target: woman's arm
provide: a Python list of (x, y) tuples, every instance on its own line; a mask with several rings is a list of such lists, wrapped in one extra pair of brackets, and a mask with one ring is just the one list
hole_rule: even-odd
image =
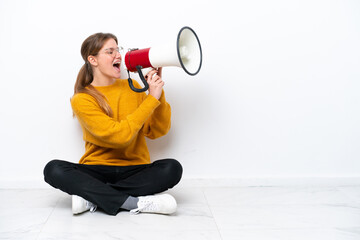
[(81, 125), (84, 129), (84, 140), (99, 146), (111, 148), (120, 148), (126, 146), (132, 141), (144, 124), (147, 119), (152, 115), (154, 111), (160, 104), (160, 103), (157, 99), (150, 95), (146, 96), (144, 100), (135, 111), (127, 116), (125, 120), (117, 121), (110, 117), (103, 112), (93, 97), (85, 93), (81, 93), (75, 95), (71, 100), (71, 104), (74, 112)]
[(162, 80), (162, 67), (157, 70), (153, 70), (149, 72), (146, 76), (146, 78), (149, 84), (149, 94), (159, 99), (160, 105), (153, 113), (149, 119), (145, 122), (143, 130), (144, 135), (150, 139), (154, 139), (162, 136), (166, 134), (169, 130), (171, 126), (171, 110), (170, 106), (166, 101), (164, 91), (163, 89), (164, 83)]
[(146, 121), (144, 125), (143, 132), (145, 136), (151, 139), (154, 139), (162, 136), (167, 134), (170, 129), (171, 125), (171, 109), (170, 105), (166, 102), (164, 90), (159, 100), (160, 102), (160, 106), (156, 108), (150, 118)]

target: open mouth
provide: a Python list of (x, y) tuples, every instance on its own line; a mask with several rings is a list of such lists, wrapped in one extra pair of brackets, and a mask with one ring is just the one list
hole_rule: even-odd
[(118, 62), (119, 63), (114, 63), (113, 66), (117, 71), (120, 71), (120, 63)]

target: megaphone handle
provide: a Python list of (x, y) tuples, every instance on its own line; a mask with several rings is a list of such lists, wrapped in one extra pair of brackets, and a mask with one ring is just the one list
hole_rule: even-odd
[(149, 86), (143, 75), (141, 69), (143, 68), (139, 65), (137, 66), (136, 67), (136, 68), (138, 72), (139, 76), (142, 81), (144, 85), (144, 88), (139, 88), (141, 89), (134, 87), (132, 79), (130, 78), (130, 74), (128, 80), (130, 88), (134, 91), (137, 92), (143, 92), (147, 90), (148, 90)]

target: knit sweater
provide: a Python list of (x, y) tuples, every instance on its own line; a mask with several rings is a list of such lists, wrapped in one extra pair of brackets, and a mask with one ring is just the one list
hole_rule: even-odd
[[(150, 157), (145, 138), (155, 139), (164, 135), (169, 131), (171, 123), (171, 112), (170, 105), (166, 102), (164, 92), (162, 94), (159, 100), (145, 93), (137, 93), (132, 91), (129, 87), (127, 81), (118, 79), (114, 84), (109, 86), (94, 87), (105, 96), (107, 101), (113, 112), (113, 118), (106, 115), (100, 107), (95, 98), (88, 94), (84, 93), (78, 93), (73, 96), (71, 100), (72, 109), (82, 128), (85, 145), (85, 153), (81, 158), (79, 164), (124, 166), (146, 164), (150, 164)], [(139, 86), (134, 80), (134, 86)]]

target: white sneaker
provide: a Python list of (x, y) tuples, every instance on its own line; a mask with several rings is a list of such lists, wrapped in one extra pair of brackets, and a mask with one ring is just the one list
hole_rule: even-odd
[(90, 210), (90, 212), (95, 212), (97, 208), (98, 207), (94, 204), (86, 200), (81, 197), (76, 195), (72, 195), (72, 211), (74, 215), (77, 214), (83, 213), (84, 212)]
[(137, 204), (138, 208), (130, 211), (131, 213), (136, 214), (141, 213), (139, 212), (148, 213), (169, 214), (171, 214), (175, 212), (177, 207), (177, 204), (175, 198), (168, 194), (162, 194), (160, 195), (153, 195), (141, 197), (139, 197), (139, 200)]

